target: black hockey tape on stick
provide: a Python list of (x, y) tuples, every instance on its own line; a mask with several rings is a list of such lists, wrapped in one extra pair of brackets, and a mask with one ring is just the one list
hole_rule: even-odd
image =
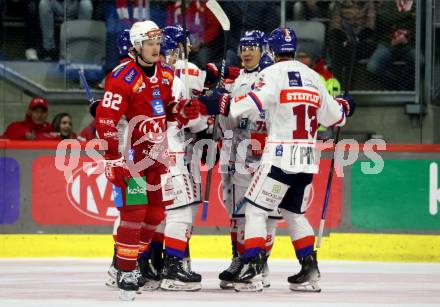
[[(217, 19), (221, 25), (224, 35), (224, 45), (222, 61), (220, 74), (218, 83), (216, 88), (220, 88), (223, 85), (226, 67), (226, 62), (227, 46), (229, 35), (230, 27), (230, 23), (229, 19), (217, 1), (213, 0), (209, 0), (206, 4), (207, 7)], [(202, 213), (202, 220), (206, 221), (207, 217), (209, 200), (212, 176), (213, 167), (208, 170), (207, 178), (206, 182)], [(215, 160), (217, 149), (215, 150), (211, 150), (208, 152), (207, 161), (209, 164)], [(215, 141), (217, 140), (217, 132), (218, 114), (215, 118), (214, 122), (212, 139)]]
[[(348, 35), (349, 43), (349, 47), (352, 51), (349, 64), (348, 71), (344, 70), (344, 78), (343, 82), (344, 90), (345, 95), (347, 95), (351, 89), (351, 85), (354, 67), (356, 59), (357, 47), (357, 37), (356, 37), (352, 27), (344, 17), (341, 17), (341, 23), (342, 27)], [(330, 170), (329, 174), (324, 202), (321, 217), (316, 247), (320, 249), (321, 241), (325, 225), (325, 221), (329, 202), (331, 188), (334, 170), (335, 158), (335, 153), (334, 151), (331, 163)], [(335, 145), (335, 152), (336, 150), (336, 146), (339, 141), (341, 127), (337, 127), (337, 130), (334, 143)]]

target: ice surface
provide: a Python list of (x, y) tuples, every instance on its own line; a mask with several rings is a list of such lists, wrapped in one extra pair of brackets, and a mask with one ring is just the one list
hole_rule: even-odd
[(369, 262), (323, 261), (319, 263), (322, 276), (320, 284), (322, 293), (295, 293), (288, 290), (287, 277), (298, 271), (299, 265), (293, 260), (270, 260), (272, 286), (261, 293), (238, 293), (222, 290), (218, 286), (218, 273), (229, 265), (228, 260), (211, 260), (193, 259), (193, 270), (202, 274), (202, 290), (198, 292), (144, 292), (136, 297), (135, 302), (118, 302), (118, 291), (112, 290), (104, 285), (106, 274), (110, 259), (1, 259), (0, 264), (0, 307), (48, 306), (67, 307), (75, 306), (86, 307), (139, 306), (178, 307), (184, 306), (199, 307), (212, 307), (223, 306), (234, 307), (311, 306), (376, 306), (380, 305), (417, 306), (440, 306), (440, 263), (387, 263)]

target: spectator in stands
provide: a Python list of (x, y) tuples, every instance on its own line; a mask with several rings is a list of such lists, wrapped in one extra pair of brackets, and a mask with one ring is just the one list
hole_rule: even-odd
[[(191, 35), (191, 49), (190, 60), (198, 66), (201, 67), (210, 62), (214, 62), (220, 60), (223, 46), (222, 47), (220, 32), (221, 34), (221, 27), (214, 15), (206, 8), (206, 1), (196, 0), (194, 1), (186, 1), (186, 26)], [(168, 5), (166, 25), (182, 24), (181, 4), (181, 0), (177, 0), (176, 2)]]
[(415, 44), (413, 39), (415, 27), (415, 12), (411, 10), (411, 6), (406, 4), (411, 2), (397, 1), (397, 9), (395, 3), (390, 2), (384, 3), (379, 7), (387, 18), (382, 18), (378, 21), (384, 34), (381, 38), (381, 41), (370, 58), (367, 65), (367, 70), (375, 76), (381, 83), (385, 90), (413, 90), (415, 81)]
[(286, 18), (289, 20), (324, 20), (328, 18), (329, 7), (330, 5), (330, 1), (306, 0), (305, 2), (301, 1), (288, 1), (286, 5)]
[(55, 45), (54, 32), (54, 21), (55, 17), (62, 17), (66, 19), (71, 19), (75, 18), (82, 19), (91, 19), (93, 11), (93, 8), (91, 0), (40, 0), (39, 7), (40, 24), (43, 40), (43, 60), (55, 60), (57, 57), (57, 53)]
[(42, 140), (59, 139), (58, 135), (51, 125), (51, 124), (46, 121), (48, 116), (48, 102), (45, 98), (37, 97), (31, 100), (28, 107), (24, 121), (11, 123), (0, 138), (14, 140)]
[(362, 60), (366, 61), (371, 55), (375, 48), (376, 42), (375, 36), (376, 22), (376, 9), (374, 0), (357, 1), (351, 0), (337, 0), (334, 4), (331, 14), (329, 26), (329, 40), (330, 54), (332, 62), (332, 69), (339, 80), (345, 80), (343, 72), (347, 73), (352, 51), (352, 47), (348, 45), (348, 37), (345, 29), (342, 25), (343, 18), (352, 29), (357, 38), (357, 60)]
[(52, 122), (52, 126), (55, 130), (55, 131), (59, 133), (59, 137), (62, 139), (76, 139), (77, 137), (76, 133), (73, 132), (73, 123), (71, 115), (68, 113), (58, 113), (54, 118)]
[(36, 61), (39, 59), (37, 51), (38, 47), (38, 43), (41, 39), (40, 26), (39, 28), (38, 4), (38, 0), (26, 0), (24, 4), (26, 5), (25, 12), (25, 37), (26, 43), (25, 41), (26, 46), (25, 55), (26, 59), (30, 61)]

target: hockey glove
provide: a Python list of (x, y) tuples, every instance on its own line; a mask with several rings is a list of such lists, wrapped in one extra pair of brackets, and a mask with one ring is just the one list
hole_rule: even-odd
[[(217, 83), (220, 75), (221, 69), (221, 64), (209, 63), (205, 65), (206, 75), (206, 85), (211, 86)], [(230, 79), (234, 80), (239, 76), (240, 72), (240, 68), (238, 67), (230, 66), (226, 66), (225, 68), (225, 72), (224, 79)]]
[(120, 158), (112, 160), (106, 160), (105, 163), (105, 174), (107, 179), (113, 184), (120, 187), (124, 190), (126, 189), (127, 185), (127, 181), (130, 177), (130, 174), (123, 157)]
[[(229, 113), (231, 96), (223, 89), (219, 88), (212, 91), (211, 95), (199, 96), (199, 101), (206, 107), (206, 113), (209, 115), (216, 115), (220, 114), (226, 116), (228, 116)], [(205, 110), (202, 106), (202, 114)]]
[(200, 114), (200, 110), (199, 105), (196, 101), (183, 99), (185, 100), (180, 100), (176, 106), (176, 118), (180, 126), (181, 125), (186, 125), (191, 120), (198, 118)]
[(101, 99), (97, 99), (99, 100), (94, 100), (89, 106), (89, 111), (93, 118), (95, 118), (96, 114), (96, 110), (98, 106), (101, 102)]
[(337, 95), (336, 100), (341, 106), (342, 107), (346, 117), (351, 117), (353, 114), (355, 110), (356, 106), (356, 104), (352, 96), (346, 95), (342, 95), (344, 96), (338, 96)]

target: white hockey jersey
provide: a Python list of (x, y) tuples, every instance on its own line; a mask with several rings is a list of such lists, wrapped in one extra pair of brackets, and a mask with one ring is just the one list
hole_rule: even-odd
[(254, 89), (246, 95), (235, 97), (231, 100), (230, 115), (234, 118), (246, 116), (252, 120), (257, 120), (261, 111), (265, 111), (268, 124), (268, 137), (264, 151), (262, 163), (276, 166), (286, 171), (291, 172), (317, 173), (319, 164), (318, 157), (316, 153), (316, 134), (319, 122), (328, 127), (335, 125), (341, 126), (345, 124), (345, 115), (341, 107), (334, 98), (330, 96), (318, 74), (307, 66), (297, 61), (281, 61), (261, 71), (254, 85)]
[[(232, 131), (232, 138), (224, 140), (221, 152), (221, 158), (222, 164), (226, 164), (226, 159), (229, 159), (229, 169), (232, 174), (232, 183), (238, 185), (247, 187), (252, 177), (252, 173), (256, 170), (258, 163), (261, 159), (267, 134), (266, 120), (264, 110), (256, 118), (250, 119), (245, 114), (236, 118), (221, 116), (219, 118), (219, 124), (224, 134), (228, 135), (227, 130)], [(239, 75), (235, 81), (231, 89), (231, 97), (239, 97), (248, 93), (252, 90), (252, 86), (257, 78), (259, 72), (256, 68), (254, 71), (248, 72), (242, 69)], [(252, 149), (248, 146), (252, 144)]]
[[(195, 98), (199, 96), (204, 89), (204, 85), (206, 77), (206, 72), (199, 69), (194, 63), (188, 62), (188, 73), (186, 72), (185, 67), (185, 62), (182, 60), (177, 60), (175, 64), (175, 75), (181, 79), (183, 86), (185, 86), (185, 81), (188, 85), (190, 98)], [(185, 163), (190, 164), (192, 158), (193, 148), (196, 141), (196, 133), (205, 130), (208, 126), (207, 122), (209, 118), (206, 116), (201, 116), (195, 120), (191, 120), (185, 128), (185, 140), (190, 141), (186, 148)], [(184, 81), (187, 76), (188, 80)]]

